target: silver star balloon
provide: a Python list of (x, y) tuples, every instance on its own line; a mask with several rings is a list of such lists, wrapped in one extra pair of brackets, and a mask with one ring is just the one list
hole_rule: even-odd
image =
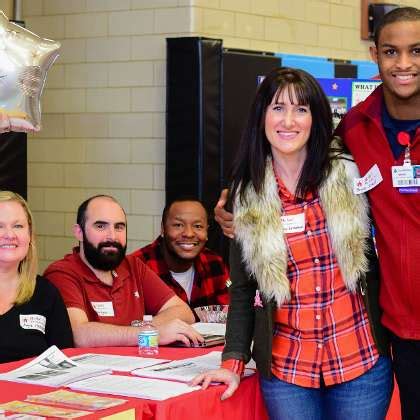
[(0, 113), (6, 114), (9, 120), (10, 128), (19, 127), (20, 131), (39, 131), (41, 124), (41, 108), (40, 101), (48, 70), (59, 55), (60, 43), (40, 37), (28, 30), (10, 22), (4, 13), (0, 10)]

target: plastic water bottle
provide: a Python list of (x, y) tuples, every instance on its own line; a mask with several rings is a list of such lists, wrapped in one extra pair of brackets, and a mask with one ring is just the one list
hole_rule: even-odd
[(158, 342), (158, 330), (154, 327), (152, 323), (153, 317), (150, 315), (144, 315), (140, 330), (138, 336), (138, 354), (141, 356), (154, 356), (159, 353)]

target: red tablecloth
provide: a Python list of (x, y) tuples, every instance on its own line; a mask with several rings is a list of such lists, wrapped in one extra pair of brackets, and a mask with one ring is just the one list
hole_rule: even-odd
[[(162, 401), (155, 401), (124, 397), (128, 402), (124, 405), (105, 410), (99, 411), (88, 418), (98, 418), (135, 408), (136, 412), (136, 419), (178, 420), (176, 419), (189, 420), (201, 417), (206, 420), (234, 419), (253, 420), (266, 420), (267, 416), (258, 383), (258, 375), (244, 379), (234, 396), (224, 401), (220, 401), (220, 396), (225, 388), (223, 385), (213, 386), (205, 391), (199, 391)], [(0, 403), (18, 399), (23, 400), (30, 394), (39, 394), (51, 391), (52, 388), (39, 386), (0, 381)], [(209, 349), (196, 349), (160, 347), (159, 357), (175, 360), (204, 354), (215, 349), (221, 350), (221, 347)], [(95, 348), (69, 349), (64, 352), (70, 356), (85, 353), (97, 353), (127, 355), (133, 356), (137, 354), (137, 348), (131, 347), (111, 347), (107, 348)], [(387, 420), (400, 420), (398, 388), (395, 389), (390, 409), (387, 416)], [(23, 361), (0, 364), (0, 372), (5, 372), (20, 366)]]
[[(254, 375), (244, 379), (234, 396), (224, 401), (220, 401), (220, 397), (225, 388), (225, 385), (212, 386), (204, 391), (200, 390), (163, 401), (155, 401), (123, 397), (129, 401), (123, 405), (106, 410), (99, 411), (89, 416), (80, 418), (99, 418), (134, 408), (136, 413), (136, 419), (178, 420), (185, 420), (201, 418), (208, 420), (234, 419), (249, 420), (266, 420), (267, 416), (258, 383), (258, 376)], [(28, 394), (39, 394), (51, 391), (52, 388), (39, 386), (0, 381), (0, 403), (16, 400), (24, 400)], [(221, 350), (221, 348), (201, 349), (175, 348), (160, 347), (159, 357), (175, 360), (204, 354), (215, 349)], [(137, 354), (137, 348), (131, 347), (111, 347), (107, 348), (95, 348), (69, 349), (64, 352), (69, 356), (85, 353), (97, 353), (127, 355), (133, 356)], [(0, 372), (5, 372), (20, 366), (23, 361), (0, 364)]]

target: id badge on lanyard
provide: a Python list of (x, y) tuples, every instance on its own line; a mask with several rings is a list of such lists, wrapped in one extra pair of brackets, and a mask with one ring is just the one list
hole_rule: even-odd
[[(409, 133), (404, 132), (399, 132), (397, 136), (398, 141), (401, 145), (406, 146), (403, 165), (396, 165), (391, 167), (392, 179), (393, 187), (398, 188), (400, 193), (405, 194), (420, 193), (420, 164), (412, 164), (410, 154), (410, 148), (411, 146)], [(416, 132), (416, 138), (420, 133), (420, 129), (418, 128)]]

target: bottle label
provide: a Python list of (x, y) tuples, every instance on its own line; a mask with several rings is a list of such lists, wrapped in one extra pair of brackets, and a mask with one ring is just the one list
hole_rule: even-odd
[(138, 336), (138, 346), (141, 347), (157, 347), (158, 345), (158, 333), (154, 331), (146, 331), (144, 332), (140, 332)]

